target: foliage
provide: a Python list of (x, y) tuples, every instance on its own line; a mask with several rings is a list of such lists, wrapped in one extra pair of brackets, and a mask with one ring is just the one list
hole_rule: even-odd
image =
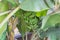
[(48, 28), (53, 26), (54, 28), (55, 24), (60, 23), (60, 19), (59, 16), (60, 18), (60, 13), (54, 13), (46, 16), (45, 16), (42, 22), (42, 27), (40, 28), (44, 30), (44, 31), (48, 29)]
[[(20, 3), (21, 6), (20, 7), (21, 7), (21, 9), (26, 10), (26, 11), (36, 11), (37, 12), (37, 11), (45, 10), (45, 9), (49, 9), (49, 7), (52, 8), (54, 6), (54, 3), (53, 2), (51, 2), (51, 0), (49, 0), (47, 1), (47, 0), (44, 1), (44, 0), (27, 0)], [(47, 2), (45, 3), (45, 2)], [(46, 4), (48, 4), (46, 5)], [(47, 5), (49, 5), (47, 6)], [(48, 6), (50, 6), (48, 7)], [(20, 1), (20, 0), (19, 0)], [(28, 5), (28, 6), (27, 5)], [(43, 6), (44, 5), (44, 6)]]
[[(2, 15), (0, 17), (1, 20), (0, 20), (0, 23), (4, 23), (6, 21), (4, 20), (6, 18), (7, 19), (11, 18), (12, 16), (16, 16), (14, 18), (17, 17), (18, 18), (18, 24), (17, 24), (17, 27), (18, 27), (19, 31), (22, 35), (23, 38), (26, 35), (26, 33), (32, 31), (32, 32), (35, 32), (38, 31), (37, 33), (39, 33), (39, 35), (38, 36), (41, 36), (42, 35), (43, 37), (42, 38), (47, 37), (50, 38), (50, 40), (57, 40), (55, 39), (57, 37), (57, 32), (59, 36), (59, 30), (57, 28), (55, 28), (56, 27), (56, 24), (60, 23), (60, 18), (59, 17), (60, 17), (60, 14), (59, 14), (60, 12), (59, 13), (57, 12), (57, 13), (52, 13), (52, 14), (47, 15), (47, 13), (49, 9), (54, 8), (55, 9), (55, 7), (54, 6), (56, 6), (57, 4), (55, 5), (55, 2), (56, 0), (2, 0), (2, 1), (0, 1), (0, 12), (4, 12), (7, 11), (8, 9), (13, 10), (12, 12), (9, 12), (9, 14), (6, 14), (2, 16)], [(39, 20), (41, 20), (42, 17), (42, 21), (40, 21), (42, 23), (40, 24), (40, 28), (38, 24)], [(1, 30), (3, 30), (2, 28), (4, 27), (1, 28)], [(18, 8), (16, 8), (18, 6)], [(5, 25), (3, 24), (3, 26)], [(51, 36), (53, 37), (51, 38)], [(14, 14), (14, 13), (16, 13)], [(8, 16), (6, 17), (6, 16)], [(55, 32), (55, 31), (57, 31)], [(59, 5), (59, 4), (58, 4)], [(9, 7), (10, 6), (10, 7)], [(15, 9), (16, 8), (16, 9)], [(58, 8), (59, 9), (59, 8)], [(14, 9), (14, 10), (13, 9)], [(53, 10), (54, 11), (54, 10)], [(17, 12), (16, 11), (17, 11)], [(2, 13), (3, 14), (3, 13)], [(5, 24), (6, 25), (6, 24)], [(1, 26), (1, 25), (0, 25)], [(59, 26), (58, 26), (59, 27)], [(45, 33), (45, 34), (44, 34)]]
[[(1, 27), (0, 28), (0, 40), (5, 40), (6, 36), (6, 32), (7, 26), (7, 22)], [(8, 7), (8, 3), (6, 1), (2, 1), (1, 3), (0, 1), (0, 12), (3, 12), (8, 10), (9, 8)], [(6, 17), (8, 14), (7, 14), (0, 16), (0, 23), (3, 23), (2, 22)], [(0, 25), (1, 25), (2, 24), (0, 24)]]

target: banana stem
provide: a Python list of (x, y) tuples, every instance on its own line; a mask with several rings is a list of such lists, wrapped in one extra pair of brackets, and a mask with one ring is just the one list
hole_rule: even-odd
[(21, 38), (24, 40), (24, 37)]
[(27, 40), (27, 31), (26, 33), (26, 40)]
[(3, 21), (0, 25), (0, 28), (8, 21), (10, 17), (16, 13), (20, 8), (20, 6), (19, 6), (9, 14)]

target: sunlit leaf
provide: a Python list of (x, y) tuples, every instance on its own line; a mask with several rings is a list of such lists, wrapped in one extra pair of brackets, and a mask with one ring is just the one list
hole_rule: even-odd
[(44, 16), (47, 14), (47, 10), (42, 10), (44, 11), (37, 12), (36, 15), (37, 17)]

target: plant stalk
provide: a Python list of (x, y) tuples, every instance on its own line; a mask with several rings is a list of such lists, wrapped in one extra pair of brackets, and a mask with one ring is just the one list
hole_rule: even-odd
[(0, 28), (8, 21), (10, 17), (16, 13), (20, 8), (20, 6), (19, 6), (11, 12), (3, 21), (0, 25)]
[(1, 11), (0, 16), (2, 16), (6, 14), (7, 14), (13, 10), (7, 10), (9, 11), (2, 12)]
[(27, 31), (26, 33), (26, 40), (27, 40)]

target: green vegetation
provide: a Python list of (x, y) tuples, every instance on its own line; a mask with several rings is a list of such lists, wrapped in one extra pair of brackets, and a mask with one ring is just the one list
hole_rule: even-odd
[[(38, 37), (39, 40), (42, 40), (40, 39), (45, 40), (43, 39), (47, 37), (48, 39), (46, 40), (60, 40), (59, 36), (60, 38), (60, 30), (59, 32), (60, 26), (60, 11), (59, 13), (60, 9), (59, 11), (60, 7), (60, 1), (58, 0), (1, 0), (0, 3), (0, 38), (1, 40), (5, 40), (6, 34), (6, 30), (8, 34), (8, 35), (12, 32), (13, 35), (14, 33), (14, 28), (17, 27), (22, 36), (23, 40), (24, 40), (24, 36), (29, 32), (32, 32), (33, 36), (32, 36), (31, 40), (38, 40), (36, 38)], [(2, 36), (5, 35), (5, 36), (3, 39)], [(17, 19), (17, 20), (14, 19), (18, 18)], [(27, 36), (26, 39), (27, 40)], [(51, 9), (53, 10), (50, 10)], [(15, 23), (16, 22), (18, 23)]]

